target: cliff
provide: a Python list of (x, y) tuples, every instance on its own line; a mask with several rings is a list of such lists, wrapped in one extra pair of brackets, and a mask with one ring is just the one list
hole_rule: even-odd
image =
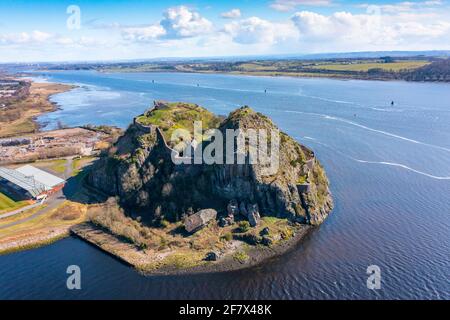
[[(123, 135), (109, 152), (96, 162), (88, 178), (88, 182), (93, 186), (112, 196), (117, 196), (123, 207), (139, 212), (143, 219), (149, 221), (167, 220), (172, 222), (179, 221), (199, 210), (213, 208), (221, 215), (233, 213), (246, 215), (253, 211), (263, 216), (275, 216), (306, 224), (318, 225), (326, 218), (333, 205), (328, 186), (328, 180), (322, 167), (311, 150), (301, 145), (284, 133), (279, 133), (279, 151), (270, 159), (269, 163), (254, 163), (248, 138), (246, 138), (244, 148), (237, 150), (237, 145), (233, 145), (233, 153), (236, 158), (240, 152), (246, 161), (240, 164), (234, 163), (226, 164), (225, 154), (228, 146), (224, 138), (223, 144), (206, 129), (217, 129), (225, 137), (228, 129), (247, 131), (265, 129), (268, 133), (268, 149), (277, 141), (272, 140), (270, 132), (278, 132), (277, 128), (269, 118), (246, 107), (235, 110), (225, 120), (194, 104), (155, 102), (155, 107), (135, 119)], [(223, 145), (223, 155), (213, 152), (216, 159), (222, 158), (224, 163), (207, 164), (173, 163), (172, 154), (177, 149), (180, 160), (189, 157), (186, 151), (189, 147), (195, 152), (211, 147)], [(177, 129), (184, 129), (192, 138), (178, 135), (175, 139), (170, 139)], [(202, 121), (203, 126), (200, 132), (195, 131), (194, 121)], [(275, 158), (277, 165), (275, 169), (268, 173), (267, 168)]]

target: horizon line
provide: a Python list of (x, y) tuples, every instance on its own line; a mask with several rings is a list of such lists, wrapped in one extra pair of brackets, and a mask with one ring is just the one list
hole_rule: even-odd
[[(202, 60), (238, 59), (277, 58), (281, 59), (286, 58), (306, 58), (315, 59), (312, 57), (316, 56), (320, 59), (333, 58), (331, 57), (324, 57), (320, 58), (317, 56), (348, 55), (356, 55), (351, 58), (358, 58), (357, 54), (370, 54), (374, 55), (383, 53), (400, 54), (406, 54), (412, 56), (416, 53), (418, 55), (438, 56), (438, 54), (444, 54), (450, 56), (450, 50), (434, 49), (432, 50), (392, 50), (370, 51), (354, 51), (332, 52), (302, 53), (270, 54), (246, 55), (205, 56), (173, 57), (169, 57), (141, 58), (119, 59), (110, 59), (74, 60), (65, 60), (57, 61), (53, 60), (43, 61), (24, 61), (4, 62), (0, 61), (0, 65), (19, 65), (23, 64), (27, 65), (40, 64), (82, 64), (101, 63), (140, 62), (153, 61), (155, 62), (171, 60), (171, 61)], [(401, 55), (397, 55), (397, 57), (402, 57)]]

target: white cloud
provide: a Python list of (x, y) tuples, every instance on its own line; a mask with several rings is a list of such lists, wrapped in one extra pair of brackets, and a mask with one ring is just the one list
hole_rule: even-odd
[(213, 24), (208, 20), (200, 15), (199, 13), (192, 10), (185, 6), (180, 6), (167, 9), (164, 15), (164, 19), (160, 21), (160, 25), (164, 28), (166, 33), (166, 37), (171, 38), (180, 38), (193, 37), (205, 34), (211, 32), (213, 28)]
[(32, 40), (38, 42), (42, 42), (47, 40), (51, 38), (52, 36), (51, 34), (44, 32), (36, 30), (32, 32), (31, 36)]
[(59, 47), (63, 48), (74, 47), (84, 47), (105, 46), (109, 44), (106, 41), (92, 37), (87, 37), (83, 36), (75, 38), (35, 30), (31, 32), (26, 32), (6, 34), (0, 34), (0, 45), (20, 47), (25, 49), (33, 47), (42, 49), (47, 48)]
[(297, 27), (300, 33), (300, 41), (319, 50), (331, 51), (381, 50), (425, 49), (433, 43), (435, 44), (435, 50), (446, 39), (450, 38), (450, 21), (425, 13), (399, 13), (394, 15), (362, 14), (354, 14), (347, 12), (336, 12), (327, 16), (308, 11), (302, 11), (294, 14), (291, 19)]
[(327, 6), (331, 5), (332, 1), (333, 0), (275, 0), (270, 6), (271, 8), (276, 10), (285, 12), (286, 11), (290, 11), (294, 9), (299, 6)]
[(243, 44), (252, 44), (257, 43), (271, 45), (284, 40), (297, 37), (298, 33), (294, 26), (289, 23), (275, 23), (256, 17), (253, 17), (238, 21), (234, 21), (224, 26), (224, 31), (232, 37), (233, 41)]
[(64, 46), (72, 45), (76, 42), (71, 38), (67, 37), (61, 37), (55, 40), (55, 42), (56, 44)]
[[(207, 34), (213, 31), (213, 24), (207, 19), (201, 16), (199, 13), (192, 10), (185, 6), (169, 7), (164, 13), (164, 18), (159, 23), (145, 26), (119, 26), (123, 39), (131, 41), (144, 42), (154, 41), (160, 39), (165, 39), (169, 40), (174, 39), (181, 39), (195, 37)], [(117, 24), (115, 24), (113, 28), (117, 28)]]
[(76, 44), (80, 46), (88, 47), (107, 46), (110, 44), (106, 41), (93, 37), (91, 37), (83, 36), (73, 42)]
[(227, 12), (222, 13), (221, 16), (223, 18), (229, 19), (233, 19), (240, 18), (241, 17), (241, 13), (240, 9), (233, 9)]
[(425, 1), (424, 4), (428, 6), (432, 6), (441, 5), (443, 4), (443, 1), (441, 0), (432, 0), (430, 1)]
[(144, 42), (154, 40), (162, 36), (166, 35), (166, 30), (162, 26), (158, 25), (152, 25), (144, 27), (127, 27), (122, 29), (122, 35), (125, 40), (129, 40), (133, 41)]
[[(236, 9), (225, 12), (221, 15), (232, 20), (222, 20), (222, 26), (216, 26), (209, 20), (190, 7), (182, 6), (167, 8), (160, 21), (145, 25), (95, 24), (76, 32), (48, 33), (41, 30), (0, 34), (0, 48), (3, 61), (21, 59), (26, 60), (115, 59), (127, 59), (156, 57), (267, 54), (392, 50), (432, 50), (437, 49), (450, 50), (450, 7), (437, 0), (407, 2), (407, 1), (376, 6), (365, 4), (352, 6), (352, 10), (360, 10), (364, 13), (341, 11), (328, 14), (319, 13), (314, 10), (299, 10), (290, 17), (275, 21), (258, 17), (239, 18)], [(271, 0), (272, 4), (285, 5), (290, 8), (302, 5), (325, 5), (342, 2), (303, 0)]]
[(438, 6), (442, 6), (443, 2), (439, 0), (435, 0), (433, 1), (415, 1), (417, 2), (406, 1), (388, 4), (366, 4), (368, 3), (358, 5), (358, 7), (365, 8), (377, 8), (381, 13), (388, 14), (396, 14), (404, 12), (410, 12), (420, 10), (425, 11), (423, 10), (428, 10), (433, 9)]
[(42, 43), (54, 37), (52, 34), (36, 30), (29, 33), (27, 32), (16, 33), (0, 35), (0, 44), (33, 44)]

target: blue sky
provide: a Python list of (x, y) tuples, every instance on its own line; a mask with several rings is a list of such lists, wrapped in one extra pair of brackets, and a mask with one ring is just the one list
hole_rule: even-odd
[[(334, 0), (292, 0), (188, 1), (124, 0), (111, 1), (103, 0), (92, 1), (82, 0), (63, 1), (51, 0), (0, 0), (0, 62), (95, 60), (136, 59), (163, 57), (226, 56), (264, 54), (294, 54), (326, 52), (393, 50), (417, 50), (450, 49), (450, 4), (445, 0), (388, 1), (354, 0), (350, 1)], [(72, 5), (76, 9), (67, 14), (67, 8)]]

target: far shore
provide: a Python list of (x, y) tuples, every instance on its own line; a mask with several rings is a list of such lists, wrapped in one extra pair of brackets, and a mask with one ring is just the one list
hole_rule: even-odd
[[(10, 121), (0, 121), (0, 138), (7, 138), (14, 137), (26, 134), (35, 133), (40, 131), (41, 127), (37, 120), (38, 117), (46, 113), (53, 112), (58, 109), (58, 105), (55, 103), (50, 101), (50, 97), (53, 95), (69, 91), (77, 86), (57, 83), (39, 83), (28, 79), (24, 81), (30, 82), (29, 94), (25, 97), (12, 103), (13, 107), (8, 109), (8, 112), (16, 112), (21, 114), (16, 120)], [(25, 80), (18, 78), (17, 81), (23, 81)]]
[[(230, 72), (210, 71), (194, 71), (162, 70), (143, 71), (121, 70), (110, 70), (106, 69), (104, 70), (96, 70), (97, 72), (104, 73), (174, 73), (199, 74), (236, 75), (258, 77), (274, 77), (272, 78), (281, 77), (293, 78), (314, 79), (323, 79), (344, 80), (342, 81), (350, 80), (373, 81), (406, 82), (406, 80), (396, 79), (376, 78), (360, 77), (354, 76), (350, 76), (343, 74), (331, 74), (309, 73), (303, 72), (305, 73), (281, 72), (244, 72), (234, 71)], [(56, 70), (51, 72), (57, 72)]]

